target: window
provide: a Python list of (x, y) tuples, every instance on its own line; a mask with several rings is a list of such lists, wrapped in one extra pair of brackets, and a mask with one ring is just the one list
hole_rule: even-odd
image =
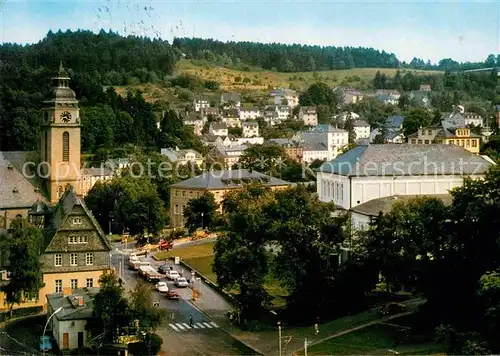
[(179, 204), (175, 204), (174, 209), (174, 214), (177, 215), (179, 214)]
[(477, 147), (477, 140), (472, 140), (472, 147)]
[(418, 141), (418, 144), (422, 144), (422, 140), (420, 138)]
[(78, 280), (76, 279), (71, 279), (71, 289), (77, 289), (78, 287)]
[(416, 144), (416, 139), (412, 139), (411, 142), (412, 144)]
[(62, 160), (65, 162), (69, 162), (69, 133), (64, 131), (62, 139), (63, 141), (63, 153)]
[(81, 225), (83, 223), (83, 219), (80, 217), (76, 218), (73, 218), (73, 224), (77, 225)]
[(57, 266), (62, 266), (62, 254), (55, 254), (54, 259), (54, 265)]
[(466, 141), (466, 147), (470, 147), (470, 141), (468, 138)]
[(181, 194), (182, 194), (182, 197), (185, 197), (186, 193), (187, 192), (183, 190)]
[(93, 257), (94, 257), (93, 253), (86, 253), (86, 265), (93, 265)]
[(174, 190), (174, 196), (178, 196), (179, 191), (178, 190)]
[(70, 258), (70, 265), (73, 266), (77, 266), (78, 264), (78, 254), (76, 253), (71, 253)]
[(338, 200), (343, 201), (343, 190), (344, 186), (342, 182), (340, 185), (340, 196), (339, 198), (341, 198)]
[(425, 140), (425, 144), (429, 144), (431, 142), (429, 140)]
[(55, 293), (59, 293), (62, 292), (62, 280), (55, 280)]
[(93, 279), (91, 278), (87, 278), (86, 281), (86, 287), (88, 288), (92, 288), (93, 286)]
[(454, 144), (454, 140), (450, 140), (449, 142), (450, 144)]
[(428, 135), (432, 135), (432, 130), (428, 130)]

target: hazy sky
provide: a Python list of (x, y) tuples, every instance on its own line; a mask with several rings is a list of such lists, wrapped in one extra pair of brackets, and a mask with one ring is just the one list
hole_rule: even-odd
[(223, 40), (273, 42), (344, 46), (367, 46), (395, 53), (399, 59), (409, 61), (415, 56), (433, 61), (449, 57), (461, 61), (483, 61), (489, 53), (500, 54), (500, 1), (473, 2), (445, 1), (401, 1), (397, 2), (353, 1), (253, 1), (195, 1), (183, 0), (171, 1), (159, 0), (137, 1), (115, 0), (76, 0), (58, 1), (36, 0), (27, 1), (15, 0), (0, 0), (0, 42), (32, 43), (41, 40), (49, 30), (70, 29), (112, 29), (124, 35), (130, 34), (156, 36), (171, 41), (174, 36), (193, 36)]

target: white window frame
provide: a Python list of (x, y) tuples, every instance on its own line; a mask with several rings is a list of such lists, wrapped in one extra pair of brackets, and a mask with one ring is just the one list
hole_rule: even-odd
[(60, 278), (59, 280), (55, 280), (55, 293), (59, 293), (62, 292), (62, 281)]
[(84, 224), (83, 223), (83, 218), (79, 217), (76, 217), (72, 219), (73, 223), (73, 224), (78, 225)]
[(85, 260), (87, 266), (89, 266), (93, 265), (94, 258), (94, 254), (92, 253), (86, 253)]
[(78, 287), (78, 279), (71, 279), (70, 281), (71, 289), (77, 289)]
[(57, 267), (61, 267), (62, 265), (62, 254), (59, 253), (54, 255), (54, 266)]
[(86, 281), (86, 287), (88, 288), (92, 288), (93, 286), (93, 278), (87, 278)]
[(70, 256), (70, 266), (78, 266), (78, 254), (76, 253), (71, 253)]

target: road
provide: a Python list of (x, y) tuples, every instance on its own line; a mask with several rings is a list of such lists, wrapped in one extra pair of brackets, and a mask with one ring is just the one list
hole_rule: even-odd
[[(179, 300), (170, 300), (155, 290), (154, 295), (159, 303), (161, 309), (167, 309), (167, 319), (155, 332), (163, 339), (162, 351), (170, 355), (180, 356), (187, 355), (256, 355), (255, 351), (249, 348), (225, 331), (213, 320), (193, 306), (189, 301), (192, 297), (192, 291), (188, 288), (176, 288), (173, 282), (167, 280), (169, 289), (175, 289), (181, 297)], [(120, 244), (116, 244), (111, 256), (112, 266), (117, 270), (123, 281), (127, 291), (131, 290), (140, 279), (135, 271), (128, 268), (128, 257), (121, 250), (132, 247)], [(165, 263), (161, 261), (156, 261), (149, 257), (148, 258), (152, 266), (157, 267)], [(176, 265), (176, 269), (187, 277), (187, 271)], [(189, 317), (193, 317), (193, 327), (189, 326)]]

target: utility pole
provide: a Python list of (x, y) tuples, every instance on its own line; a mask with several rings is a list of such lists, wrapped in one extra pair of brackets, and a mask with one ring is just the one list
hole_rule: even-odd
[(304, 343), (304, 355), (307, 356), (307, 351), (308, 343), (307, 338), (305, 338)]

